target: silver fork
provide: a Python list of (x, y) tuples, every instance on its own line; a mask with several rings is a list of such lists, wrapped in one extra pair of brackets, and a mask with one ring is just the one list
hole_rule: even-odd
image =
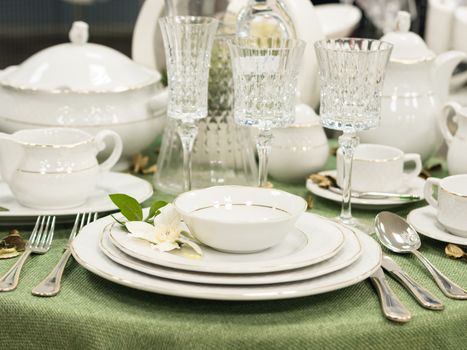
[(45, 254), (50, 248), (54, 234), (55, 224), (55, 216), (40, 216), (37, 220), (29, 240), (22, 255), (16, 263), (12, 267), (0, 280), (0, 292), (12, 291), (17, 287), (19, 280), (19, 276), (23, 266), (28, 257), (33, 253), (36, 254)]
[(73, 240), (83, 227), (97, 219), (97, 213), (79, 214), (77, 216), (63, 254), (59, 261), (47, 277), (32, 290), (32, 294), (36, 296), (48, 297), (57, 295), (60, 290), (62, 276), (66, 265), (71, 255), (70, 246)]

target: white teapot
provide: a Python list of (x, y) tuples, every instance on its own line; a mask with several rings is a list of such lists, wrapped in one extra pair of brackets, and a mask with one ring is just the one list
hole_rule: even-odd
[(361, 133), (362, 143), (375, 143), (389, 145), (400, 149), (407, 153), (419, 153), (424, 161), (434, 154), (442, 144), (442, 136), (439, 130), (438, 121), (442, 108), (448, 97), (450, 79), (455, 67), (467, 56), (464, 52), (450, 51), (437, 56), (429, 50), (422, 38), (409, 30), (410, 26), (410, 15), (406, 12), (398, 12), (396, 31), (386, 34), (381, 40), (391, 42), (394, 46), (386, 74), (381, 107), (381, 124), (379, 128)]
[[(441, 131), (449, 148), (447, 158), (449, 173), (452, 175), (467, 174), (467, 107), (463, 107), (459, 104), (455, 102), (448, 102), (445, 106), (441, 115), (440, 124)], [(454, 136), (448, 128), (449, 118), (454, 115), (453, 121), (457, 123), (457, 130)]]

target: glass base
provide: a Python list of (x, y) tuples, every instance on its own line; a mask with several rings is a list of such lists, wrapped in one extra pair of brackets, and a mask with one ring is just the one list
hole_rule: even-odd
[(374, 225), (369, 224), (366, 222), (357, 219), (353, 217), (349, 219), (338, 216), (334, 218), (335, 221), (345, 226), (349, 226), (350, 227), (361, 231), (366, 234), (371, 235), (375, 232), (374, 229)]

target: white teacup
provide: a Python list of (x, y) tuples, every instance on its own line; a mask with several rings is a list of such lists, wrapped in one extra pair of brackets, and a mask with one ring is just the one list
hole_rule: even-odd
[[(0, 133), (0, 167), (3, 179), (9, 186), (17, 201), (24, 206), (41, 209), (58, 209), (75, 207), (84, 204), (87, 198), (92, 195), (96, 188), (99, 172), (108, 171), (116, 164), (122, 153), (122, 142), (120, 136), (111, 130), (103, 130), (94, 137), (78, 129), (66, 128), (49, 128), (44, 129), (23, 130), (10, 135)], [(113, 140), (112, 152), (105, 162), (98, 164), (96, 155), (107, 147), (103, 140), (108, 138)]]
[[(444, 178), (445, 179), (429, 178), (425, 185), (424, 192), (425, 198), (430, 205), (437, 209), (437, 217), (440, 223), (451, 233), (458, 236), (467, 237), (467, 175), (457, 175)], [(433, 196), (433, 187), (438, 187), (437, 196), (437, 200)]]
[[(389, 146), (373, 144), (361, 144), (356, 149), (354, 156), (352, 175), (352, 190), (359, 192), (367, 192), (371, 191), (386, 192), (395, 192), (401, 189), (403, 185), (409, 183), (420, 174), (422, 167), (422, 162), (419, 154), (404, 154), (401, 150)], [(343, 158), (342, 151), (340, 148), (337, 154), (337, 182), (340, 187), (343, 187)], [(404, 169), (406, 163), (415, 163), (414, 169), (406, 173)]]

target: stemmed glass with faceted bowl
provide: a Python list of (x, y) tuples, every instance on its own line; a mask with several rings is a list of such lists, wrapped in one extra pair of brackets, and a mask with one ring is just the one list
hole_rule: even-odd
[(216, 19), (208, 17), (182, 16), (173, 16), (160, 19), (166, 57), (169, 95), (168, 112), (168, 117), (179, 120), (179, 125), (177, 131), (181, 140), (183, 151), (184, 191), (191, 191), (191, 162), (193, 146), (198, 130), (196, 123), (197, 120), (207, 117), (209, 67), (213, 42), (217, 31), (218, 23)]
[(332, 39), (315, 42), (315, 49), (319, 64), (321, 89), (320, 116), (322, 125), (327, 128), (343, 131), (343, 135), (339, 137), (339, 144), (344, 158), (343, 175), (343, 190), (342, 209), (338, 220), (345, 224), (362, 228), (366, 228), (351, 216), (351, 174), (354, 152), (359, 143), (358, 132), (378, 127), (380, 123), (381, 98), (386, 68), (392, 49), (392, 44), (376, 40), (346, 38), (344, 39)]
[(267, 186), (268, 160), (271, 148), (272, 134), (272, 128), (283, 127), (293, 123), (295, 116), (295, 109), (297, 80), (305, 45), (303, 41), (291, 39), (268, 38), (254, 37), (256, 38), (235, 39), (229, 42), (232, 64), (234, 88), (234, 114), (236, 122), (242, 125), (257, 127), (259, 131), (256, 144), (259, 158), (259, 187)]

